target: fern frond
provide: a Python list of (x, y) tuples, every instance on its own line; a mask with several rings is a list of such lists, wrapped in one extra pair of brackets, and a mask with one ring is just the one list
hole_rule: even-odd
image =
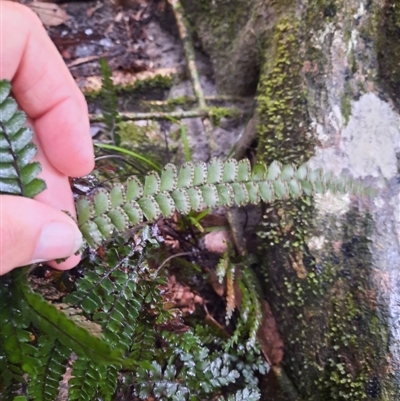
[(99, 365), (87, 358), (78, 358), (73, 364), (72, 377), (69, 381), (69, 401), (91, 401), (99, 399), (106, 401), (111, 401), (116, 391), (118, 384), (118, 377), (122, 366), (111, 366)]
[[(151, 250), (153, 241), (147, 227), (137, 234), (142, 247), (148, 242), (145, 253), (140, 253), (129, 244), (108, 249), (103, 264), (86, 262), (85, 269), (85, 275), (76, 281), (76, 290), (64, 298), (64, 302), (68, 303), (74, 308), (80, 308), (86, 317), (101, 326), (104, 336), (108, 342), (128, 352), (132, 344), (132, 338), (140, 334), (137, 330), (138, 325), (146, 323), (150, 312), (152, 317), (150, 325), (158, 324), (162, 323), (164, 314), (167, 319), (169, 314), (163, 307), (164, 302), (161, 292), (160, 287), (165, 284), (165, 279), (156, 277), (148, 267), (145, 256), (146, 252)], [(132, 360), (142, 360), (133, 355)]]
[(323, 174), (321, 170), (310, 170), (306, 164), (297, 168), (291, 165), (283, 166), (278, 162), (273, 162), (268, 168), (262, 164), (256, 165), (251, 172), (248, 160), (237, 161), (232, 159), (223, 162), (214, 158), (209, 164), (186, 162), (179, 170), (173, 165), (169, 164), (165, 166), (160, 177), (156, 172), (150, 172), (146, 177), (143, 185), (137, 177), (130, 177), (125, 186), (116, 186), (109, 192), (103, 189), (97, 190), (90, 195), (80, 197), (77, 202), (78, 221), (83, 235), (91, 247), (96, 247), (105, 239), (109, 239), (115, 230), (123, 233), (130, 227), (140, 224), (145, 219), (151, 223), (161, 217), (169, 217), (176, 212), (187, 214), (191, 211), (199, 211), (220, 206), (244, 205), (248, 203), (258, 204), (260, 200), (271, 202), (275, 199), (298, 198), (304, 193), (308, 195), (323, 192), (328, 188), (333, 191), (350, 190), (357, 193), (363, 189), (351, 182), (344, 188), (342, 179), (337, 179)]
[(148, 397), (154, 396), (161, 400), (167, 400), (186, 401), (189, 394), (189, 390), (185, 384), (178, 381), (176, 377), (176, 368), (172, 365), (167, 366), (164, 371), (159, 363), (153, 361), (151, 365), (151, 369), (144, 370), (140, 370), (136, 378), (136, 391), (141, 399), (148, 399)]
[(255, 347), (257, 338), (257, 333), (262, 321), (262, 310), (260, 298), (257, 285), (257, 281), (253, 271), (244, 261), (235, 267), (241, 272), (237, 280), (237, 284), (241, 293), (242, 297), (241, 303), (240, 318), (237, 323), (236, 328), (232, 336), (226, 345), (226, 349), (228, 349), (239, 342), (239, 339), (247, 337), (246, 348), (250, 350)]
[(72, 377), (69, 381), (69, 401), (92, 401), (96, 399), (98, 384), (104, 380), (103, 374), (105, 373), (103, 369), (98, 369), (98, 366), (89, 359), (88, 358), (80, 357), (74, 362), (72, 370)]
[(238, 391), (233, 395), (228, 396), (228, 398), (220, 398), (219, 401), (258, 401), (261, 399), (261, 395), (259, 391), (258, 390), (248, 389), (247, 388)]
[(102, 97), (102, 106), (103, 110), (104, 122), (115, 146), (120, 144), (120, 138), (118, 133), (118, 129), (119, 115), (117, 111), (118, 103), (117, 96), (114, 84), (112, 80), (112, 71), (104, 58), (100, 58), (100, 72), (102, 80), (102, 87), (101, 91)]
[(35, 355), (38, 362), (37, 374), (30, 378), (28, 385), (27, 391), (30, 397), (36, 401), (53, 401), (57, 398), (59, 391), (59, 384), (65, 371), (68, 360), (71, 354), (71, 350), (63, 345), (56, 339), (47, 335), (43, 335), (39, 337), (38, 349)]
[(226, 279), (226, 321), (230, 320), (234, 311), (236, 307), (235, 290), (234, 292), (235, 280), (235, 266), (233, 263), (229, 263), (229, 266), (227, 270)]
[(32, 142), (33, 134), (32, 130), (25, 126), (26, 120), (26, 114), (18, 110), (18, 106), (15, 100), (9, 96), (11, 91), (11, 85), (9, 81), (5, 80), (0, 80), (0, 193), (7, 194), (18, 195), (32, 198), (42, 191), (46, 188), (45, 182), (37, 177), (41, 170), (40, 163), (31, 161), (36, 154), (36, 147)]
[(99, 265), (95, 269), (87, 271), (83, 277), (76, 282), (77, 290), (65, 297), (64, 301), (76, 308), (81, 308), (86, 316), (94, 322), (100, 325), (105, 337), (111, 343), (113, 343), (121, 349), (128, 350), (130, 346), (141, 307), (141, 297), (136, 293), (139, 278), (138, 271), (130, 266), (133, 264), (131, 258), (134, 258), (134, 252), (130, 248), (130, 252), (121, 259), (112, 260), (117, 257), (112, 251), (109, 257), (107, 265), (103, 266)]
[(10, 278), (10, 276), (0, 278), (0, 298), (1, 302), (0, 309), (0, 351), (2, 355), (0, 366), (0, 376), (3, 382), (4, 389), (4, 393), (8, 393), (11, 399), (16, 395), (22, 384), (26, 382), (25, 374), (36, 375), (37, 361), (34, 356), (36, 352), (36, 348), (32, 345), (36, 337), (28, 330), (30, 324), (30, 320), (25, 307), (21, 301), (18, 289), (14, 282)]
[(262, 311), (260, 299), (259, 294), (257, 290), (257, 280), (252, 270), (249, 266), (245, 266), (242, 270), (242, 276), (241, 280), (243, 280), (246, 290), (249, 294), (251, 305), (251, 311), (249, 317), (248, 323), (249, 331), (249, 337), (247, 341), (246, 346), (249, 350), (255, 346), (257, 338), (257, 333), (262, 321)]
[(156, 334), (154, 324), (148, 321), (142, 320), (136, 325), (134, 334), (132, 338), (132, 342), (129, 356), (134, 360), (142, 362), (145, 361), (151, 362), (154, 356), (154, 352), (156, 341)]
[(122, 366), (111, 366), (100, 365), (89, 359), (84, 357), (79, 357), (73, 364), (72, 373), (72, 377), (69, 381), (69, 400), (72, 401), (76, 400), (81, 401), (92, 401), (97, 399), (101, 399), (105, 401), (110, 401), (112, 400), (118, 385), (118, 376)]
[(101, 337), (90, 334), (88, 330), (84, 328), (76, 321), (69, 319), (65, 313), (46, 301), (38, 294), (32, 291), (24, 280), (25, 276), (22, 274), (20, 280), (13, 280), (17, 283), (19, 290), (19, 297), (23, 303), (24, 310), (28, 311), (29, 318), (42, 332), (50, 334), (72, 350), (78, 355), (86, 356), (100, 364), (117, 364), (121, 363), (122, 357), (122, 349), (112, 349)]
[(100, 381), (98, 385), (99, 389), (98, 391), (101, 398), (105, 401), (112, 401), (115, 393), (117, 389), (118, 385), (120, 371), (120, 367), (111, 365), (112, 366), (103, 366), (99, 368), (106, 369), (103, 375), (103, 380)]

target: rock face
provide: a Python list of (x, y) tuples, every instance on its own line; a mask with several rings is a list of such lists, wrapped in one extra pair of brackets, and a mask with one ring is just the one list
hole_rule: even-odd
[(187, 1), (183, 3), (204, 49), (211, 57), (219, 90), (224, 93), (249, 94), (257, 87), (258, 155), (268, 162), (274, 159), (299, 163), (309, 159), (315, 165), (343, 176), (351, 176), (375, 190), (371, 198), (332, 194), (293, 202), (280, 202), (267, 209), (261, 235), (264, 248), (262, 258), (268, 257), (268, 264), (263, 267), (265, 295), (271, 306), (285, 345), (283, 367), (302, 399), (313, 401), (358, 400), (400, 400), (400, 113), (400, 1), (356, 0), (285, 1), (237, 0), (202, 0), (197, 2)]

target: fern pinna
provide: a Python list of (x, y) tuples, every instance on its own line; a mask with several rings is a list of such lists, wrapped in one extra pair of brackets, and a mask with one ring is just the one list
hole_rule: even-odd
[[(72, 365), (72, 377), (68, 382), (68, 400), (111, 400), (136, 398), (144, 400), (152, 397), (161, 400), (204, 400), (215, 399), (230, 401), (260, 399), (257, 374), (266, 372), (268, 367), (261, 357), (255, 340), (261, 312), (251, 270), (244, 265), (228, 263), (220, 275), (229, 277), (231, 287), (236, 274), (235, 269), (240, 269), (239, 285), (244, 295), (244, 303), (253, 307), (242, 311), (242, 317), (230, 341), (222, 340), (212, 328), (187, 326), (176, 309), (171, 307), (165, 294), (166, 274), (148, 263), (160, 250), (160, 238), (151, 223), (160, 218), (167, 218), (178, 212), (183, 214), (209, 208), (265, 202), (331, 190), (335, 191), (358, 190), (357, 186), (337, 180), (319, 170), (310, 170), (306, 164), (298, 167), (273, 162), (268, 168), (259, 163), (252, 170), (248, 161), (220, 160), (214, 159), (207, 163), (187, 163), (178, 169), (172, 163), (165, 166), (160, 175), (150, 172), (142, 182), (136, 177), (129, 178), (125, 184), (116, 184), (110, 189), (98, 188), (76, 200), (79, 226), (90, 249), (73, 275), (68, 276), (71, 288), (60, 286), (56, 291), (58, 295), (51, 301), (45, 298), (49, 286), (55, 286), (50, 280), (36, 280), (34, 266), (17, 269), (0, 278), (0, 392), (2, 401), (16, 400), (54, 401), (58, 395), (60, 382), (68, 366)], [(45, 183), (37, 177), (41, 170), (40, 164), (31, 161), (36, 152), (30, 128), (25, 127), (25, 115), (10, 96), (11, 84), (0, 80), (0, 194), (33, 197), (45, 188)], [(238, 340), (247, 334), (249, 339), (245, 348)], [(177, 321), (181, 331), (174, 331)], [(129, 230), (136, 226), (134, 235)], [(228, 316), (232, 315), (232, 303)]]

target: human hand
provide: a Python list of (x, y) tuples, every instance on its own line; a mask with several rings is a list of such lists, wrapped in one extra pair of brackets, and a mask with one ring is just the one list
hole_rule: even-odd
[(52, 260), (49, 264), (58, 269), (66, 269), (74, 267), (80, 260), (79, 256), (72, 256), (65, 262), (58, 264), (53, 260), (73, 255), (82, 245), (82, 237), (74, 221), (61, 210), (69, 211), (75, 217), (75, 208), (68, 177), (88, 174), (94, 167), (93, 149), (89, 132), (89, 125), (87, 105), (57, 50), (51, 41), (37, 16), (23, 5), (0, 0), (0, 79), (7, 79), (12, 82), (14, 95), (21, 108), (27, 113), (29, 121), (35, 133), (35, 142), (38, 149), (37, 160), (41, 163), (43, 170), (40, 176), (46, 181), (47, 189), (37, 196), (34, 200), (15, 196), (0, 195), (0, 275), (6, 273), (16, 267), (39, 261)]

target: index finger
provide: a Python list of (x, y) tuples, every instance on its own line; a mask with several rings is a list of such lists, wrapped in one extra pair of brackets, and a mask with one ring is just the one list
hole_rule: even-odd
[(93, 168), (93, 151), (89, 129), (89, 124), (87, 107), (84, 97), (77, 87), (73, 79), (56, 48), (49, 38), (38, 17), (28, 8), (19, 4), (0, 0), (0, 78), (12, 80), (13, 92), (20, 106), (32, 120), (35, 132), (49, 161), (61, 172), (70, 176), (78, 176), (88, 174)]

